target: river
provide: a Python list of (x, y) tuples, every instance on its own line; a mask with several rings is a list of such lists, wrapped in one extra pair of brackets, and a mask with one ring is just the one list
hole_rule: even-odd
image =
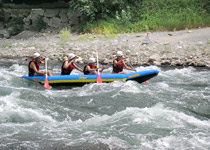
[[(147, 83), (140, 84), (134, 81), (97, 84), (89, 84), (82, 87), (53, 87), (49, 90), (45, 90), (42, 85), (21, 78), (22, 75), (27, 75), (27, 64), (14, 60), (8, 60), (0, 59), (0, 150), (34, 150), (68, 149), (75, 150), (136, 150), (140, 149), (151, 150), (155, 149), (158, 150), (210, 150), (210, 70), (202, 68), (195, 68), (191, 67), (181, 68), (162, 68), (154, 66), (144, 67), (134, 67), (138, 70), (158, 69), (159, 75), (151, 79)], [(55, 75), (60, 73), (60, 65), (49, 65), (49, 67)], [(104, 73), (110, 73), (112, 68), (108, 68)], [(80, 74), (77, 70), (72, 74)]]

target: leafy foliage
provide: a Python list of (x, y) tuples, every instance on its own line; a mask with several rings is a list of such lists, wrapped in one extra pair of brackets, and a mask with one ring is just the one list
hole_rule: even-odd
[(136, 32), (156, 30), (178, 30), (186, 28), (193, 28), (201, 26), (210, 26), (210, 0), (131, 0), (70, 0), (70, 10), (76, 12), (82, 13), (86, 18), (86, 22), (81, 26), (81, 31), (85, 31), (101, 33), (109, 33), (132, 32)]
[(70, 38), (70, 29), (65, 28), (63, 29), (59, 32), (59, 34), (62, 40), (64, 40), (64, 42), (67, 42)]
[(135, 0), (134, 1), (126, 0), (70, 0), (69, 5), (70, 3), (70, 10), (79, 12), (86, 16), (88, 20), (92, 22), (97, 20), (104, 19), (108, 18), (109, 17), (126, 20), (129, 20), (131, 17), (130, 6), (134, 5), (137, 3), (139, 3), (139, 1)]

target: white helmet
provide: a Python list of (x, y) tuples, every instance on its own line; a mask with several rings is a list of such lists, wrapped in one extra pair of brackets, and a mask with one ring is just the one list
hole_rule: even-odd
[(89, 58), (88, 63), (95, 63), (96, 62), (95, 58)]
[(34, 53), (33, 58), (35, 59), (41, 55), (38, 53)]
[(71, 52), (68, 56), (69, 61), (70, 60), (76, 57), (76, 55), (72, 53)]
[(117, 51), (117, 56), (123, 56), (123, 52), (121, 51)]

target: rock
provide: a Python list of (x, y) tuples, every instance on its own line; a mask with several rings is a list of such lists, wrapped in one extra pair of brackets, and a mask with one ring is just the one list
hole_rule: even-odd
[(180, 58), (176, 56), (172, 56), (172, 59), (177, 60)]
[(183, 45), (183, 41), (179, 41), (178, 43), (179, 45)]
[(161, 63), (161, 65), (170, 65), (171, 64), (170, 60), (162, 60)]
[(22, 32), (17, 35), (12, 38), (14, 39), (26, 39), (36, 36), (38, 36), (38, 33), (31, 31), (24, 31)]
[(71, 50), (74, 51), (82, 51), (82, 48), (78, 47), (75, 47)]
[(45, 13), (44, 14), (45, 17), (54, 17), (58, 16), (59, 12), (59, 10), (53, 9), (46, 9)]
[(159, 55), (158, 54), (154, 54), (151, 56), (150, 57), (148, 61), (149, 62), (160, 61), (161, 59)]
[(6, 30), (0, 30), (0, 37), (3, 38), (10, 38), (9, 32)]
[(131, 53), (131, 51), (130, 50), (126, 50), (125, 54), (128, 55), (132, 54)]
[(48, 24), (48, 26), (56, 28), (59, 28), (61, 25), (61, 20), (59, 18), (55, 17), (51, 18)]
[(202, 40), (201, 42), (200, 40), (198, 43), (199, 46), (202, 46), (203, 44)]
[(153, 64), (157, 66), (160, 66), (161, 64), (161, 62), (159, 61), (154, 61)]
[(46, 24), (49, 24), (50, 20), (48, 17), (44, 17), (43, 20)]
[(177, 46), (177, 49), (182, 49), (184, 47), (180, 46)]
[(111, 63), (110, 59), (104, 58), (106, 59), (103, 59), (101, 63), (105, 65), (110, 64)]
[(60, 18), (62, 23), (64, 23), (68, 22), (68, 17), (66, 16), (67, 12), (63, 10), (61, 10), (61, 12), (59, 14)]
[(23, 19), (24, 25), (27, 26), (31, 25), (32, 23), (32, 19), (31, 21), (30, 17), (27, 17)]
[(31, 12), (32, 15), (39, 16), (37, 15), (43, 16), (44, 14), (44, 10), (42, 9), (32, 9)]

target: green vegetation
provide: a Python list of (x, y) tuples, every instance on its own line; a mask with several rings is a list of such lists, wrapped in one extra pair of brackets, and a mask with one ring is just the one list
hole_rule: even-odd
[[(79, 36), (77, 39), (71, 39), (70, 36), (71, 34), (70, 29), (65, 28), (61, 30), (60, 30), (59, 34), (61, 39), (65, 42), (72, 41), (81, 41), (88, 40), (90, 41), (95, 39), (96, 38), (100, 39), (101, 40), (103, 38), (108, 39), (112, 39), (116, 37), (116, 35), (114, 34), (108, 34), (104, 32), (103, 34), (97, 34), (97, 32), (94, 36), (90, 34), (87, 34)], [(56, 44), (59, 45), (64, 45), (64, 43), (58, 43), (60, 44)]]
[(188, 28), (188, 29), (193, 28), (209, 26), (210, 24), (210, 0), (131, 0), (70, 0), (70, 12), (74, 11), (82, 13), (86, 18), (86, 22), (83, 23), (80, 28), (80, 31), (85, 32), (89, 32), (97, 34), (133, 33), (145, 31), (161, 31), (166, 30), (173, 31)]
[(63, 42), (67, 42), (70, 38), (70, 29), (65, 28), (63, 29), (59, 32), (59, 34), (61, 39), (65, 41)]

